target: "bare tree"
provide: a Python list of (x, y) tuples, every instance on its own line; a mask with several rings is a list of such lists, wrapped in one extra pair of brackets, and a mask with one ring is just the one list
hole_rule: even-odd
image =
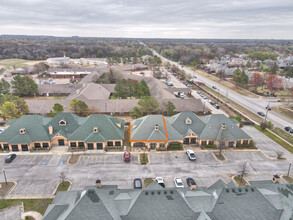
[(277, 150), (275, 151), (277, 159), (283, 159), (284, 152), (279, 150)]
[(66, 176), (65, 172), (61, 172), (60, 176), (59, 176), (62, 184), (64, 187), (65, 182), (64, 184), (66, 177)]
[(247, 161), (243, 162), (240, 164), (239, 165), (239, 176), (241, 177), (241, 181), (242, 180), (244, 176), (248, 174), (247, 167), (247, 162), (245, 162)]

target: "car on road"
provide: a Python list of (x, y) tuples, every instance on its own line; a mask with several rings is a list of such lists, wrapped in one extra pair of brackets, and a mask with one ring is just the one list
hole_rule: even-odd
[(131, 155), (130, 152), (124, 152), (124, 157), (123, 155), (124, 161), (125, 162), (130, 162)]
[(134, 189), (142, 189), (142, 183), (141, 179), (137, 178), (135, 179), (134, 180)]
[(293, 129), (292, 129), (288, 132), (293, 133)]
[(220, 106), (217, 104), (212, 105), (217, 109), (220, 109)]
[(271, 107), (270, 106), (266, 106), (266, 109), (270, 111), (271, 109)]
[(182, 180), (179, 178), (174, 178), (175, 187), (178, 188), (184, 188), (184, 186)]
[(174, 86), (173, 82), (170, 81), (165, 83), (167, 84), (165, 85), (170, 86)]
[(212, 86), (213, 89), (217, 89), (217, 87), (216, 86)]
[(164, 179), (161, 177), (156, 177), (155, 180), (156, 182), (164, 188), (165, 188), (165, 186)]
[(186, 151), (186, 153), (188, 156), (189, 160), (195, 161), (196, 159), (196, 155), (195, 157), (194, 151), (189, 149), (189, 150)]
[(264, 116), (266, 115), (262, 112), (257, 112), (260, 116)]
[(285, 127), (285, 131), (289, 131), (293, 128), (290, 127)]
[(198, 77), (194, 75), (193, 77), (196, 78)]
[(201, 94), (201, 92), (199, 91), (197, 91), (197, 94)]
[(186, 182), (189, 187), (194, 187), (195, 186), (196, 188), (196, 183), (193, 178), (188, 178), (187, 177)]
[(16, 154), (12, 154), (8, 155), (5, 159), (5, 163), (10, 163), (16, 158)]

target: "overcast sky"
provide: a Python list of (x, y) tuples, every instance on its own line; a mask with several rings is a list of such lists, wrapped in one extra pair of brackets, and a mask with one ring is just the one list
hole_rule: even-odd
[(107, 37), (132, 37), (155, 38), (224, 38), (289, 39), (293, 39), (293, 0), (179, 0), (77, 0), (0, 0), (0, 34), (31, 35), (72, 36)]

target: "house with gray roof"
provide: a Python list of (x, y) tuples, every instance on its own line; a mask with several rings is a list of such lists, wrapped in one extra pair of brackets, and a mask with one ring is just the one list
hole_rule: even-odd
[(287, 220), (293, 218), (293, 184), (276, 184), (271, 181), (259, 181), (248, 186), (236, 186), (232, 183), (226, 184), (220, 180), (209, 187), (197, 187), (196, 191), (188, 188), (163, 188), (155, 182), (143, 189), (118, 189), (116, 185), (111, 186), (103, 185), (99, 188), (92, 186), (87, 187), (83, 190), (73, 191), (58, 192), (52, 203), (48, 207), (43, 217), (43, 220), (71, 220), (80, 219), (89, 220), (93, 219), (110, 220), (135, 220), (139, 219), (150, 220), (158, 219), (163, 220), (176, 220), (180, 219), (189, 220), (248, 220)]
[(149, 149), (155, 149), (164, 150), (170, 145), (181, 143), (184, 144), (193, 144), (203, 146), (209, 145), (212, 146), (220, 146), (227, 148), (235, 148), (239, 145), (248, 145), (252, 139), (239, 127), (239, 123), (232, 119), (228, 118), (222, 114), (215, 114), (204, 116), (198, 116), (192, 112), (182, 112), (170, 117), (166, 117), (162, 115), (149, 115), (133, 120), (130, 124), (130, 138), (131, 146), (136, 147), (145, 147)]
[(102, 114), (93, 114), (87, 117), (80, 117), (71, 113), (58, 113), (55, 117), (51, 118), (37, 115), (25, 115), (18, 119), (12, 120), (5, 124), (6, 128), (0, 135), (0, 147), (9, 151), (26, 151), (43, 148), (50, 149), (54, 146), (69, 146), (73, 149), (78, 148), (82, 148), (86, 150), (99, 149), (105, 149), (108, 147), (122, 147), (124, 139), (124, 120)]

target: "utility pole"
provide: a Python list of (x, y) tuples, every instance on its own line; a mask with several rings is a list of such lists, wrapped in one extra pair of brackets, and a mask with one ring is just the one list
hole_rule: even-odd
[(203, 105), (203, 113), (205, 116), (205, 104), (206, 102), (204, 100)]
[(291, 162), (290, 162), (288, 170), (287, 177), (289, 177), (291, 165)]
[(225, 106), (228, 100), (228, 90), (226, 90), (226, 95), (225, 104)]
[(5, 180), (6, 186), (8, 184), (7, 181), (6, 174), (5, 173), (5, 169), (4, 168), (2, 169)]
[(264, 120), (264, 123), (266, 123), (267, 116), (269, 107), (270, 105), (269, 106), (270, 102), (270, 100), (268, 104), (266, 107), (266, 112)]

